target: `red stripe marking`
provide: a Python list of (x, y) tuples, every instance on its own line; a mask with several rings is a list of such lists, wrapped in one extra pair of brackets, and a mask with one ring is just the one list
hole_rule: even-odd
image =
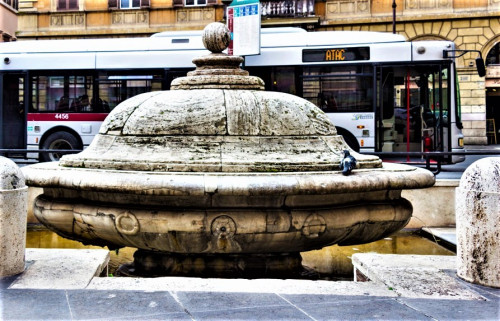
[(106, 113), (28, 113), (27, 118), (28, 121), (59, 121), (63, 122), (72, 121), (104, 121), (104, 120), (108, 114)]

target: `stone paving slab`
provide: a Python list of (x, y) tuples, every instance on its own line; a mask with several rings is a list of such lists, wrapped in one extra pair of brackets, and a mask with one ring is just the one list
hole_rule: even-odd
[(435, 320), (485, 320), (498, 321), (500, 318), (500, 310), (499, 301), (488, 300), (484, 301), (468, 300), (433, 299), (421, 299), (401, 298), (396, 300), (406, 306), (425, 315), (430, 316)]
[(109, 251), (97, 249), (32, 249), (28, 248), (25, 253), (26, 269), (13, 283), (9, 288), (16, 289), (82, 289), (86, 287), (94, 277), (100, 275), (103, 270), (106, 269), (109, 261)]
[(195, 292), (112, 290), (48, 290), (8, 289), (0, 292), (0, 319), (5, 321), (10, 320), (195, 320), (356, 320), (498, 320), (498, 301), (420, 299), (368, 296), (298, 294), (294, 295), (283, 294), (234, 292)]
[(94, 278), (86, 288), (90, 290), (125, 290), (130, 289), (148, 291), (172, 291), (226, 293), (236, 293), (243, 292), (247, 293), (284, 294), (344, 295), (348, 295), (396, 297), (396, 294), (388, 289), (372, 282), (332, 281), (321, 281), (282, 279), (214, 279), (178, 277), (139, 278), (109, 277), (107, 278)]
[(363, 297), (355, 296), (351, 297), (345, 296), (326, 296), (318, 299), (317, 295), (308, 297), (302, 296), (286, 296), (287, 299), (303, 311), (314, 320), (431, 320), (429, 317), (419, 311), (398, 302), (396, 298), (376, 297)]
[(470, 300), (485, 300), (485, 298), (462, 283), (458, 281), (456, 277), (450, 276), (447, 271), (456, 271), (456, 256), (403, 255), (364, 253), (360, 253), (352, 255), (352, 261), (355, 269), (356, 269), (372, 281), (384, 285), (389, 288), (394, 290), (399, 296), (410, 298), (428, 298), (447, 299)]
[(423, 227), (422, 230), (438, 238), (448, 242), (456, 246), (457, 244), (456, 232), (456, 228), (454, 227)]

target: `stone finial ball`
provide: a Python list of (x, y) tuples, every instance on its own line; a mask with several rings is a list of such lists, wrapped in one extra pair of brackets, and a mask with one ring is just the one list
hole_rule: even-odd
[(202, 39), (204, 45), (207, 49), (213, 53), (220, 53), (228, 47), (230, 42), (230, 32), (226, 25), (222, 23), (218, 22), (213, 22), (215, 23), (211, 23), (204, 28)]

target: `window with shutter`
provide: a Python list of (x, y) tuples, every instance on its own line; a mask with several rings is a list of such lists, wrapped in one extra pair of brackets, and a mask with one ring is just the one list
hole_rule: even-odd
[(118, 0), (108, 0), (108, 8), (111, 9), (118, 9)]
[(145, 1), (137, 0), (120, 0), (120, 8), (123, 9), (130, 9), (139, 8), (141, 7), (141, 3)]
[(57, 3), (57, 10), (78, 10), (79, 8), (78, 4), (78, 0), (58, 0)]
[(184, 5), (184, 1), (182, 0), (173, 0), (173, 6), (176, 7), (183, 7)]
[(14, 9), (18, 10), (18, 0), (3, 0), (4, 4), (5, 3)]
[(185, 0), (185, 6), (206, 6), (207, 4), (207, 0)]

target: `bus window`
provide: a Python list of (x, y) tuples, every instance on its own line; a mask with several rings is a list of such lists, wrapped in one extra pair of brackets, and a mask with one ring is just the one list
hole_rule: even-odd
[(297, 94), (296, 88), (295, 77), (295, 73), (296, 67), (285, 67), (281, 66), (279, 67), (274, 67), (271, 73), (270, 85), (271, 90), (274, 91), (289, 93), (295, 95)]
[(370, 66), (357, 65), (359, 66), (349, 66), (305, 67), (303, 70), (303, 97), (309, 100), (326, 112), (373, 112), (373, 75)]
[(32, 103), (30, 107), (31, 112), (71, 113), (72, 112), (92, 112), (93, 108), (91, 104), (93, 77), (89, 76), (49, 75), (36, 75), (31, 78)]
[(107, 75), (99, 77), (99, 100), (107, 113), (123, 101), (129, 98), (145, 92), (156, 91), (162, 90), (162, 85), (163, 77), (159, 75)]
[(247, 67), (248, 72), (249, 70), (250, 75), (255, 76), (260, 78), (264, 81), (266, 90), (287, 93), (297, 95), (296, 77), (297, 67), (293, 66), (275, 66), (271, 67), (265, 66), (267, 67)]

